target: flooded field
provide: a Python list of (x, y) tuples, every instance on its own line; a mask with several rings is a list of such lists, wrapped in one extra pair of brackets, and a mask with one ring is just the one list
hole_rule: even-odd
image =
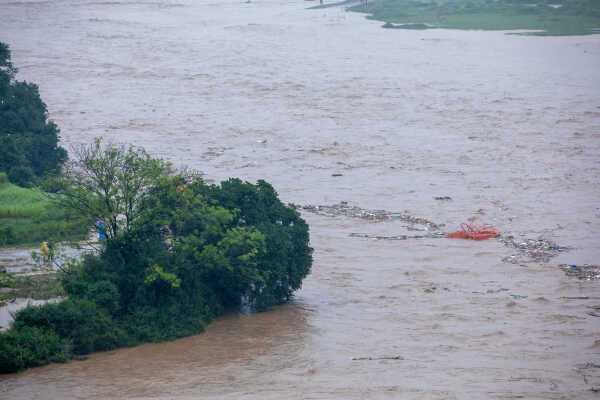
[[(291, 303), (260, 314), (224, 316), (212, 323), (204, 334), (168, 343), (153, 344), (92, 355), (88, 360), (48, 366), (0, 378), (1, 399), (225, 398), (264, 399), (395, 399), (510, 398), (547, 399), (596, 398), (600, 385), (600, 281), (572, 276), (564, 266), (600, 264), (600, 37), (529, 37), (477, 31), (393, 31), (341, 9), (305, 10), (310, 3), (301, 0), (205, 1), (0, 1), (0, 39), (10, 45), (20, 78), (37, 83), (52, 118), (61, 126), (63, 146), (90, 142), (95, 136), (144, 146), (151, 154), (203, 171), (214, 182), (232, 176), (248, 180), (266, 179), (276, 187), (283, 201), (304, 205), (334, 205), (346, 201), (349, 207), (418, 217), (449, 233), (474, 216), (514, 237), (515, 249), (498, 240), (472, 241), (427, 237), (427, 225), (400, 218), (374, 219), (301, 211), (310, 225), (315, 260), (311, 274)], [(519, 242), (532, 243), (539, 239), (570, 249), (544, 259), (520, 257)], [(377, 240), (400, 235), (421, 236), (398, 240)]]

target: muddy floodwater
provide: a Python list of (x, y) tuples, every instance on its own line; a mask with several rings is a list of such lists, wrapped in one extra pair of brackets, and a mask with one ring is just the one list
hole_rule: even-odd
[(600, 264), (600, 36), (532, 37), (480, 31), (394, 31), (342, 9), (306, 10), (313, 2), (299, 0), (89, 1), (0, 1), (0, 40), (10, 44), (19, 78), (37, 83), (51, 117), (60, 125), (63, 146), (89, 142), (95, 137), (144, 146), (151, 154), (203, 171), (210, 181), (234, 176), (251, 181), (264, 178), (273, 184), (284, 201), (302, 205), (331, 205), (346, 201), (352, 206), (417, 216), (439, 224), (446, 233), (474, 216), (518, 240), (545, 239), (571, 249), (544, 260), (522, 258), (506, 261), (516, 250), (495, 239), (480, 242), (433, 237), (381, 240), (376, 238), (408, 231), (426, 234), (425, 226), (392, 219), (383, 221), (302, 211), (310, 225), (314, 259), (312, 272), (292, 302), (264, 313), (228, 315), (217, 319), (203, 334), (176, 341), (94, 354), (88, 360), (48, 366), (0, 378), (0, 397), (4, 399), (474, 399), (592, 399), (600, 387), (600, 280), (577, 279), (558, 265)]

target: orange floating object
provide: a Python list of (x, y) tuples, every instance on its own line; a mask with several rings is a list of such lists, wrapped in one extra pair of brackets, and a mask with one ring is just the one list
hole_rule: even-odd
[(480, 227), (475, 227), (466, 223), (460, 223), (461, 230), (447, 234), (443, 237), (449, 238), (464, 239), (481, 240), (485, 240), (499, 236), (500, 232), (495, 228), (489, 224), (485, 224)]

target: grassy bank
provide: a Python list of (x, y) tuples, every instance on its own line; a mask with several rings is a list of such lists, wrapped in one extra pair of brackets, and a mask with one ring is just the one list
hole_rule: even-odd
[[(367, 18), (383, 21), (386, 28), (409, 29), (436, 29), (434, 28), (485, 30), (538, 30), (533, 35), (580, 35), (600, 33), (600, 1), (594, 0), (536, 0), (532, 1), (510, 0), (377, 0), (364, 5), (355, 3), (348, 10), (370, 14)], [(342, 6), (349, 2), (335, 3)]]
[(10, 183), (0, 183), (0, 246), (31, 244), (39, 245), (42, 241), (49, 240), (58, 241), (84, 238), (88, 230), (87, 223), (72, 219), (63, 211), (57, 208), (51, 200), (51, 196), (38, 190), (19, 187)]

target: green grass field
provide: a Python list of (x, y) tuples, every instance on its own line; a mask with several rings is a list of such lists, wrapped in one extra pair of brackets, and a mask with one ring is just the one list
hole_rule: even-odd
[(71, 219), (65, 212), (57, 208), (51, 200), (51, 195), (35, 189), (22, 188), (9, 183), (0, 183), (0, 246), (28, 244), (38, 244), (46, 240), (59, 241), (84, 238), (88, 230), (87, 223)]
[[(402, 29), (433, 29), (437, 28), (483, 30), (535, 30), (539, 32), (530, 32), (521, 34), (546, 35), (580, 35), (600, 33), (600, 0), (375, 0), (370, 2), (365, 6), (356, 1), (348, 10), (369, 14), (368, 18), (385, 22), (384, 27)], [(324, 6), (343, 5), (350, 3), (346, 1)]]

